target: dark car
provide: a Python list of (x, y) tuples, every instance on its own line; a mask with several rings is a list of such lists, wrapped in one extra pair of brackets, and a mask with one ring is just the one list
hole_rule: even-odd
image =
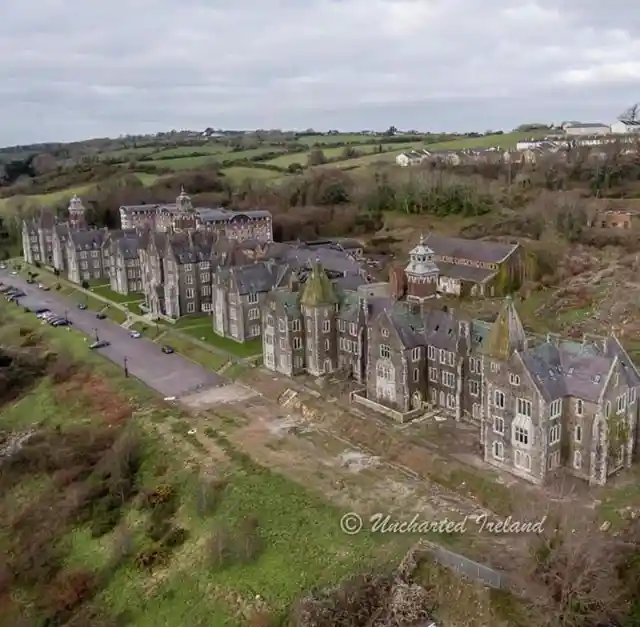
[(98, 312), (96, 315), (96, 318), (101, 320), (106, 319), (107, 315), (102, 312)]
[(167, 354), (171, 354), (175, 352), (174, 349), (169, 346), (165, 345), (163, 345), (161, 349), (163, 353)]
[(45, 307), (46, 308), (39, 308), (34, 312), (37, 316), (41, 316), (43, 314), (50, 312), (50, 310), (49, 309)]
[(87, 309), (87, 305), (83, 303), (79, 303), (77, 306), (77, 308), (81, 310), (85, 310)]
[(50, 324), (55, 327), (64, 326), (69, 326), (69, 321), (63, 318), (59, 318)]
[(105, 340), (99, 340), (97, 341), (92, 343), (89, 347), (91, 349), (97, 349), (107, 347), (111, 344), (109, 342)]

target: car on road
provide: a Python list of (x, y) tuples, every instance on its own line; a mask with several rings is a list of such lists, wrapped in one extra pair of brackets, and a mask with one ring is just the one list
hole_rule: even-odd
[(16, 276), (17, 274), (18, 276), (18, 272), (16, 271), (12, 271), (11, 274), (12, 275)]
[(47, 285), (40, 283), (39, 282), (38, 287), (39, 289), (45, 291), (49, 291), (50, 289)]
[(56, 316), (57, 317), (50, 318), (48, 321), (50, 325), (55, 327), (62, 326), (68, 326), (69, 322), (64, 318)]
[(86, 310), (88, 308), (86, 304), (84, 303), (79, 303), (77, 306), (78, 309), (82, 310)]
[(6, 269), (6, 265), (4, 264), (0, 264), (0, 269), (2, 270)]
[(97, 349), (107, 347), (111, 344), (109, 342), (105, 340), (99, 340), (94, 342), (88, 347), (91, 349)]
[(102, 320), (106, 319), (108, 317), (103, 312), (99, 312), (96, 314), (96, 318)]
[(141, 338), (141, 333), (137, 331), (131, 331), (130, 333), (130, 337), (134, 339), (138, 339)]
[(7, 300), (11, 302), (18, 300), (18, 299), (23, 297), (27, 294), (21, 291), (13, 291), (7, 298)]
[(165, 345), (164, 344), (161, 348), (162, 352), (166, 354), (172, 354), (175, 352), (173, 348), (169, 346)]
[(47, 308), (39, 308), (34, 312), (38, 318), (41, 318), (43, 314), (46, 314), (51, 313), (49, 309)]

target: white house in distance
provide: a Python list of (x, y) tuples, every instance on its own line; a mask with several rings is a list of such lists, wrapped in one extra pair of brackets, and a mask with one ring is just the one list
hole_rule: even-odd
[(611, 133), (616, 134), (622, 134), (626, 135), (629, 134), (640, 133), (640, 120), (617, 120), (611, 124)]
[(573, 136), (583, 136), (587, 135), (591, 136), (596, 135), (606, 135), (612, 132), (610, 126), (600, 123), (588, 123), (570, 122), (562, 125), (562, 130), (566, 135)]

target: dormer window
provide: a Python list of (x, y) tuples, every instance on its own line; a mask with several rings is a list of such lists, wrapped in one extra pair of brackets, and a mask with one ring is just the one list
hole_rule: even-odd
[(383, 328), (381, 330), (381, 335), (386, 338), (387, 337), (389, 336), (389, 331), (387, 330), (389, 329)]

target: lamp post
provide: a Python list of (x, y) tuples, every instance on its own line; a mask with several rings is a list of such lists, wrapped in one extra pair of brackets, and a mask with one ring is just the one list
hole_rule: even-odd
[(98, 329), (96, 328), (94, 328), (95, 338), (96, 342), (99, 342)]
[(125, 377), (128, 377), (129, 375), (128, 366), (127, 364), (128, 360), (126, 356), (125, 356), (123, 360), (124, 364), (124, 373)]
[(68, 309), (65, 309), (64, 312), (64, 318), (67, 323), (68, 321)]

